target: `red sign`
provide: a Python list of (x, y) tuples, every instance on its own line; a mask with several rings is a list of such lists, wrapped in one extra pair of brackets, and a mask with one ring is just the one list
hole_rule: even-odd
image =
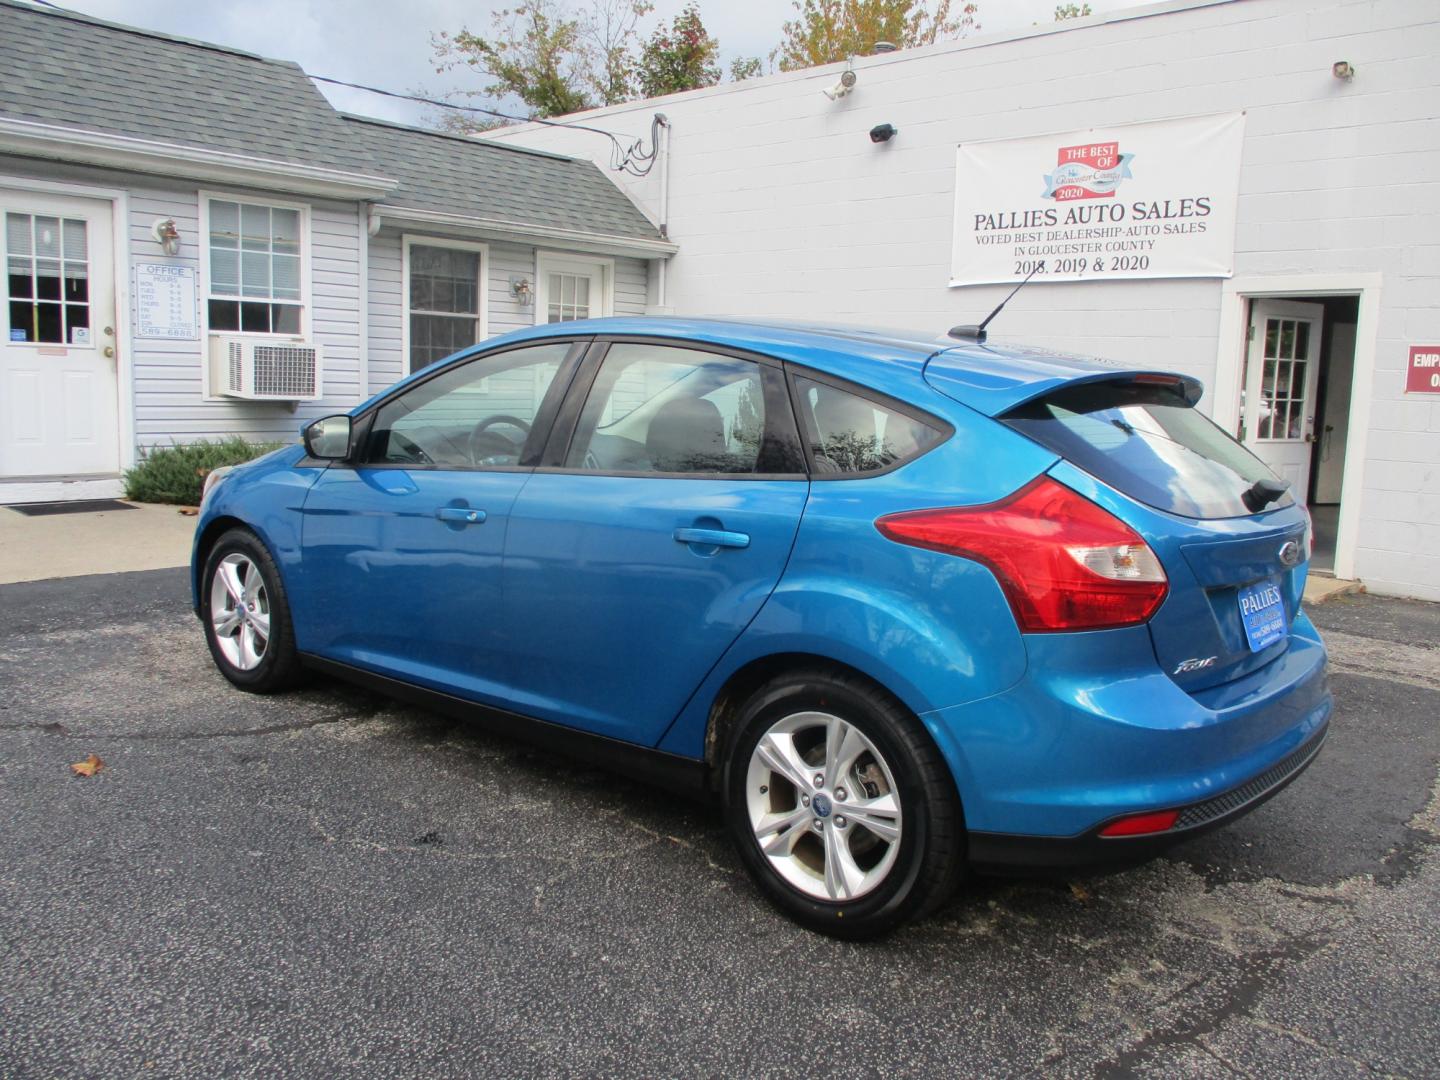
[(1440, 345), (1428, 345), (1426, 346), (1411, 346), (1409, 350), (1409, 361), (1407, 367), (1406, 393), (1429, 393), (1440, 394)]
[(1058, 202), (1113, 197), (1120, 181), (1130, 176), (1126, 163), (1131, 155), (1120, 155), (1118, 142), (1110, 142), (1061, 147), (1058, 151), (1056, 172), (1046, 178), (1051, 188), (1046, 194)]

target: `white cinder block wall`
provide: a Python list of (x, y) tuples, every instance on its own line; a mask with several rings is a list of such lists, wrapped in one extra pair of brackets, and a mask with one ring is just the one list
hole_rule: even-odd
[[(859, 82), (852, 96), (832, 103), (819, 92), (838, 78), (840, 64), (585, 114), (588, 122), (635, 136), (648, 135), (651, 114), (663, 110), (673, 123), (668, 226), (681, 250), (669, 266), (667, 304), (681, 314), (786, 315), (940, 330), (984, 316), (1010, 286), (949, 289), (955, 144), (1197, 114), (1247, 111), (1235, 261), (1237, 276), (1378, 273), (1383, 279), (1356, 569), (1372, 590), (1440, 600), (1440, 400), (1402, 395), (1407, 345), (1440, 342), (1440, 9), (1432, 0), (1180, 0), (1072, 23), (856, 60)], [(1223, 284), (1219, 279), (1031, 284), (992, 328), (993, 337), (1173, 367), (1214, 382)], [(520, 127), (491, 136), (606, 162), (609, 146), (597, 135), (557, 128)], [(616, 178), (657, 221), (661, 212), (659, 168), (646, 179)], [(871, 145), (867, 130), (887, 121), (900, 129), (891, 144)], [(1330, 66), (1343, 58), (1357, 68), (1353, 82), (1334, 79)]]

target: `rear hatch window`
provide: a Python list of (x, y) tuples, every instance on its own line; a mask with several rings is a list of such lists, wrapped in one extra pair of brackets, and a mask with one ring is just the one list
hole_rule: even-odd
[(1303, 585), (1303, 565), (1281, 560), (1282, 548), (1291, 542), (1302, 552), (1306, 535), (1305, 513), (1277, 485), (1261, 500), (1246, 495), (1258, 481), (1278, 482), (1267, 466), (1193, 407), (1187, 384), (1174, 376), (1143, 375), (1066, 385), (1003, 414), (1001, 420), (1137, 502), (1192, 520), (1161, 537), (1146, 536), (1170, 575), (1171, 594), (1148, 624), (1158, 663), (1175, 682), (1194, 693), (1238, 679), (1284, 654)]
[[(1118, 490), (1151, 507), (1195, 520), (1250, 516), (1262, 507), (1247, 503), (1246, 494), (1260, 480), (1275, 482), (1277, 478), (1263, 462), (1192, 406), (1181, 379), (1141, 375), (1122, 381), (1110, 380), (1069, 385), (1021, 405), (1001, 417), (1003, 422)], [(1288, 493), (1267, 502), (1270, 510), (1288, 506), (1294, 501)]]

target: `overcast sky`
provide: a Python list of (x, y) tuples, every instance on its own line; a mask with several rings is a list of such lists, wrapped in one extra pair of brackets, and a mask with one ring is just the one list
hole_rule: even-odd
[[(61, 0), (63, 6), (100, 18), (217, 43), (299, 63), (308, 72), (384, 88), (437, 94), (448, 90), (480, 88), (484, 79), (476, 73), (436, 73), (430, 40), (433, 32), (466, 28), (478, 33), (490, 31), (490, 12), (507, 4), (450, 0), (246, 0), (222, 4), (204, 0)], [(789, 0), (698, 0), (704, 24), (721, 43), (723, 66), (738, 56), (767, 56), (780, 39), (780, 27), (793, 10)], [(978, 0), (981, 32), (1013, 29), (1052, 19), (1056, 0)], [(421, 122), (429, 111), (426, 107), (323, 84), (320, 89), (342, 110), (409, 122)], [(667, 21), (685, 6), (685, 0), (657, 0), (646, 29), (661, 17)], [(1143, 0), (1090, 0), (1098, 13), (1136, 5)]]

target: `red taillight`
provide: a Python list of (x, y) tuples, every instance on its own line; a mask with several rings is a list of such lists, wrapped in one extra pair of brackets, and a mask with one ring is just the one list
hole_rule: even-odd
[(1135, 531), (1099, 506), (1045, 475), (1005, 499), (983, 506), (933, 509), (888, 515), (875, 523), (881, 533), (894, 541), (980, 561), (995, 573), (1024, 632), (1036, 632), (1096, 629), (1141, 624), (1154, 614), (1167, 593), (1167, 578), (1152, 550)]
[(1101, 830), (1099, 836), (1106, 837), (1133, 836), (1169, 831), (1175, 824), (1179, 814), (1179, 810), (1165, 810), (1167, 811), (1149, 812), (1127, 816), (1112, 822)]

